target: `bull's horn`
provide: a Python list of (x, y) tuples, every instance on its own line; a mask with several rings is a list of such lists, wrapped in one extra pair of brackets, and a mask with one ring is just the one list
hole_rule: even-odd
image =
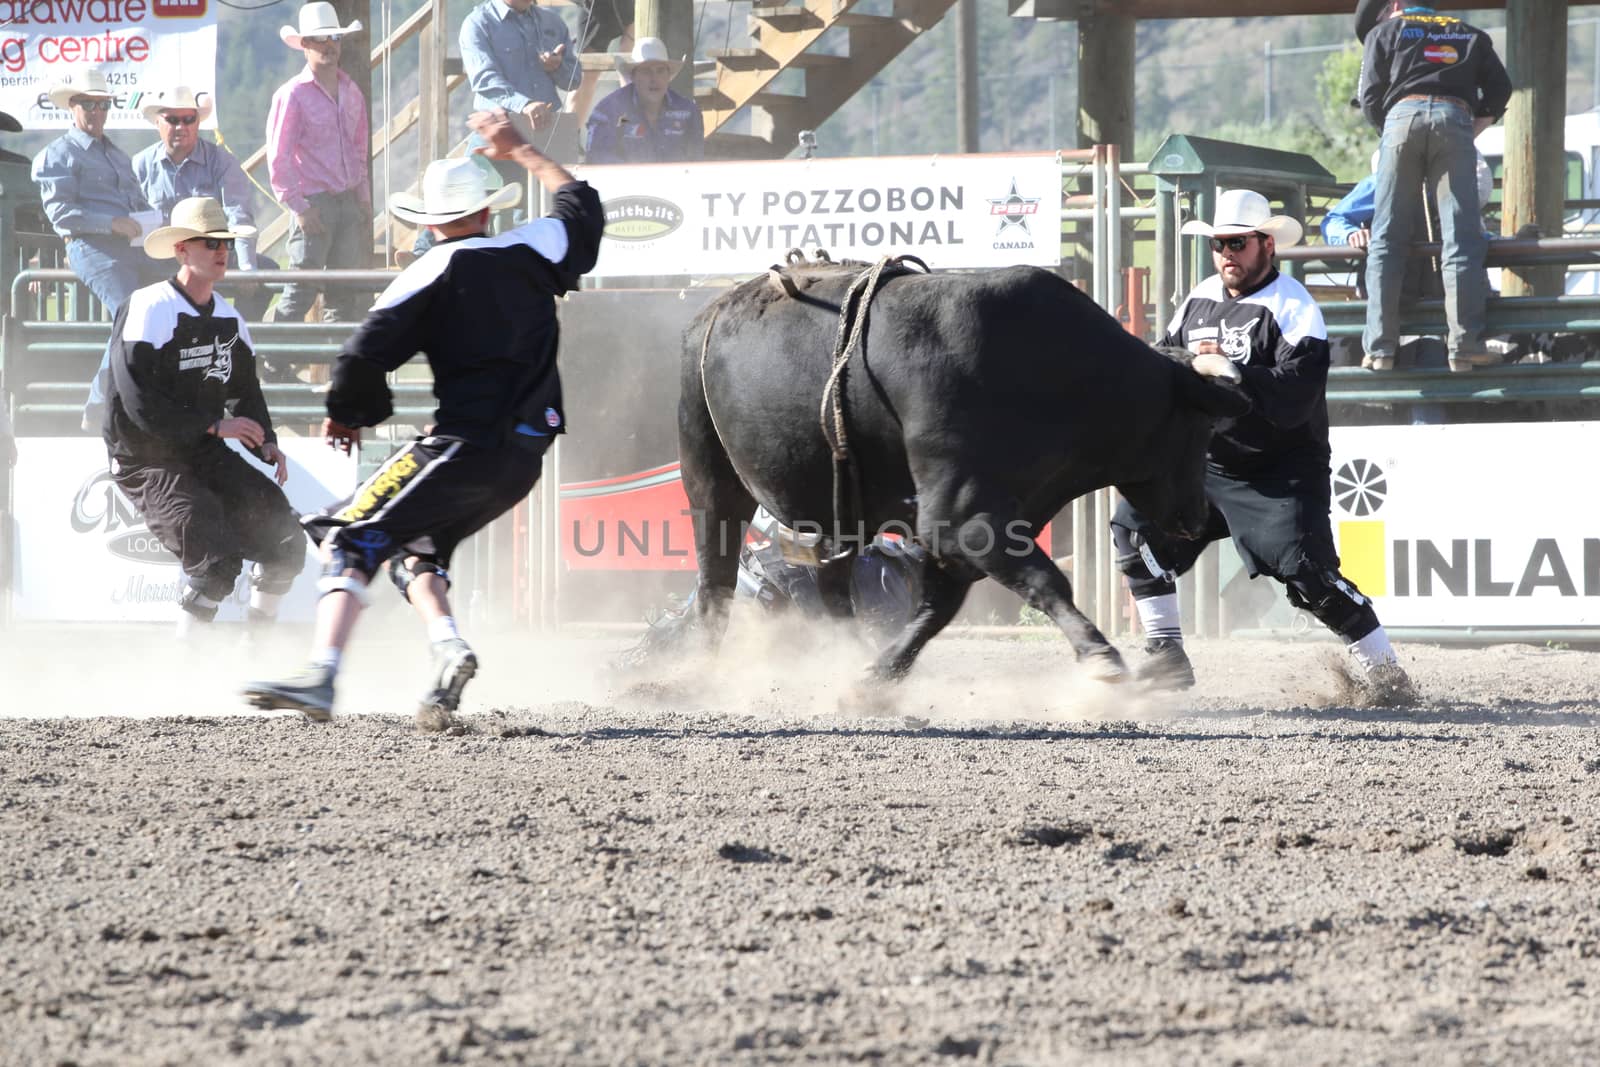
[(1225, 378), (1232, 382), (1237, 383), (1242, 381), (1242, 374), (1234, 363), (1227, 357), (1216, 353), (1212, 353), (1196, 356), (1192, 362), (1192, 369), (1200, 376)]

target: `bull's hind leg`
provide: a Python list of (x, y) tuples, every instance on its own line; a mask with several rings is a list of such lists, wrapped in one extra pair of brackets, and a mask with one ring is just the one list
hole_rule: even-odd
[(692, 512), (699, 572), (691, 622), (709, 647), (715, 648), (725, 631), (729, 607), (736, 587), (739, 557), (747, 528), (757, 504), (743, 485), (723, 447), (705, 403), (698, 380), (679, 402), (681, 476)]
[(1079, 660), (1105, 681), (1122, 681), (1128, 674), (1119, 653), (1096, 627), (1074, 604), (1070, 581), (1031, 537), (1031, 529), (1007, 510), (997, 509), (974, 512), (942, 524), (930, 517), (918, 523), (939, 527), (931, 543), (937, 555), (946, 560), (961, 560), (982, 571), (1021, 597), (1028, 605), (1052, 618), (1070, 642)]

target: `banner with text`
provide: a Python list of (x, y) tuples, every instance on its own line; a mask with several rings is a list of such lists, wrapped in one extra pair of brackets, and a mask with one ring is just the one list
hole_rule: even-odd
[(1053, 153), (585, 167), (574, 169), (602, 195), (607, 222), (595, 276), (753, 274), (783, 260), (789, 250), (800, 247), (809, 257), (820, 247), (834, 259), (876, 260), (885, 255), (912, 254), (934, 268), (998, 267), (1019, 264), (1054, 266), (1060, 262), (1061, 171)]
[(1332, 517), (1343, 573), (1374, 599), (1379, 619), (1392, 627), (1592, 627), (1600, 624), (1600, 496), (1577, 488), (1572, 472), (1600, 451), (1600, 422), (1334, 428), (1332, 432)]
[[(143, 517), (110, 478), (104, 442), (86, 438), (20, 438), (14, 480), (16, 537), (13, 573), (17, 576), (13, 606), (18, 619), (58, 621), (176, 621), (183, 575), (176, 558), (150, 533)], [(284, 488), (291, 505), (301, 512), (315, 511), (355, 489), (356, 462), (312, 438), (286, 438), (279, 443), (289, 461), (289, 479)], [(306, 565), (279, 609), (283, 621), (308, 621), (314, 612), (319, 562), (308, 538)], [(249, 595), (247, 563), (231, 595), (218, 612), (219, 621), (242, 620)]]
[(66, 130), (73, 120), (70, 111), (53, 106), (47, 94), (61, 76), (70, 73), (80, 80), (89, 67), (102, 71), (115, 98), (106, 126), (110, 129), (152, 129), (141, 113), (143, 97), (168, 85), (185, 84), (200, 92), (214, 92), (216, 60), (216, 16), (210, 0), (0, 0), (0, 109), (18, 118), (25, 129)]

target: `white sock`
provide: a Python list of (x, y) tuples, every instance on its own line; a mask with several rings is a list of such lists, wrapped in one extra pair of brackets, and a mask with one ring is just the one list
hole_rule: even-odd
[(451, 639), (460, 637), (456, 622), (453, 616), (442, 616), (429, 620), (427, 627), (427, 631), (430, 642), (439, 643)]
[(314, 651), (312, 658), (312, 666), (326, 668), (331, 673), (337, 673), (342, 657), (342, 650), (332, 647), (325, 647)]
[(1167, 639), (1182, 642), (1180, 611), (1176, 593), (1140, 599), (1135, 601), (1142, 626), (1148, 640)]
[(275, 619), (278, 613), (279, 606), (284, 594), (266, 593), (253, 588), (249, 603), (250, 608), (264, 615)]
[(1397, 662), (1397, 657), (1381, 624), (1361, 639), (1348, 645), (1348, 650), (1365, 670), (1369, 671), (1381, 665)]

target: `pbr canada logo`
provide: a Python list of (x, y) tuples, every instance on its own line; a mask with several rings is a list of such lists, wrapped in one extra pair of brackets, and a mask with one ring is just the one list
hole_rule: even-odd
[(684, 222), (684, 211), (677, 205), (662, 198), (647, 196), (626, 196), (604, 202), (605, 223), (604, 236), (614, 240), (629, 242), (642, 242), (656, 239), (676, 231)]
[[(988, 198), (991, 217), (999, 217), (1000, 222), (996, 232), (997, 238), (1011, 226), (1019, 227), (1023, 233), (1031, 235), (1028, 218), (1037, 213), (1040, 198), (1028, 198), (1019, 194), (1016, 181), (1013, 177), (1008, 195), (1000, 198)], [(1031, 240), (1027, 246), (1031, 247)]]
[(85, 481), (76, 494), (71, 508), (70, 523), (75, 533), (87, 534), (98, 530), (107, 535), (106, 549), (114, 555), (132, 562), (161, 565), (176, 565), (178, 561), (147, 528), (139, 511), (114, 483), (108, 471), (101, 471)]

